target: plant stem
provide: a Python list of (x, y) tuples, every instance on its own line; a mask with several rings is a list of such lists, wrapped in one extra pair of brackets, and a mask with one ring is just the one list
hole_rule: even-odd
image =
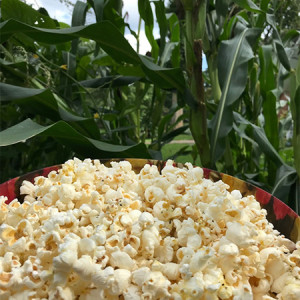
[(210, 163), (210, 148), (208, 135), (207, 124), (207, 116), (205, 99), (204, 84), (202, 73), (202, 40), (194, 40), (194, 52), (196, 59), (196, 61), (193, 66), (193, 75), (192, 79), (191, 86), (192, 93), (196, 99), (197, 103), (196, 109), (191, 109), (191, 115), (190, 126), (192, 134), (195, 140), (196, 145), (200, 156), (201, 162), (203, 166), (208, 166)]
[(194, 41), (193, 34), (193, 19), (192, 12), (191, 10), (187, 10), (185, 14), (186, 22), (186, 30), (185, 47), (186, 67), (189, 78), (191, 81), (192, 76), (194, 60), (193, 45), (193, 39)]
[(139, 53), (140, 41), (139, 42), (140, 37), (141, 25), (142, 18), (140, 16), (139, 18), (138, 28), (137, 37), (137, 46), (136, 50), (137, 48), (136, 52)]
[[(185, 9), (185, 48), (186, 68), (189, 80), (190, 89), (195, 101), (195, 107), (190, 108), (190, 118), (189, 123), (191, 132), (197, 148), (202, 166), (209, 166), (210, 162), (210, 151), (207, 127), (206, 105), (205, 101), (204, 84), (202, 73), (202, 39), (195, 39), (194, 24), (199, 27), (199, 22), (205, 22), (205, 20), (193, 20), (193, 9), (205, 9), (205, 5), (196, 6), (196, 1), (182, 1)], [(197, 12), (196, 16), (199, 16)]]

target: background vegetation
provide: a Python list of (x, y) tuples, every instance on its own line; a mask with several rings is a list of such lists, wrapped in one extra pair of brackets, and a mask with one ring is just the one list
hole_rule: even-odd
[[(137, 33), (131, 29), (122, 11), (122, 0), (97, 0), (77, 1), (74, 7), (71, 26), (50, 18), (45, 8), (37, 10), (18, 0), (1, 0), (0, 47), (1, 84), (0, 147), (1, 182), (29, 171), (60, 163), (73, 156), (96, 158), (127, 157), (165, 159), (169, 157), (195, 163), (236, 176), (262, 187), (284, 201), (299, 213), (300, 194), (300, 86), (299, 37), (298, 1), (204, 0), (171, 1), (166, 8), (164, 1), (138, 0), (140, 23)], [(139, 39), (142, 23), (152, 50), (145, 56), (139, 54)], [(124, 37), (126, 27), (137, 40), (137, 49), (133, 49)], [(86, 12), (95, 13), (96, 23), (85, 26)], [(194, 139), (194, 144), (170, 144), (171, 140)], [(206, 57), (209, 69), (202, 73), (202, 52)], [(156, 40), (152, 32), (156, 21), (159, 27), (160, 37)]]

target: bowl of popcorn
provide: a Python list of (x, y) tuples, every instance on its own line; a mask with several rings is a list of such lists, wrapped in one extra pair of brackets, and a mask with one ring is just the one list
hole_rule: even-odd
[(279, 200), (262, 190), (234, 177), (187, 164), (140, 159), (108, 160), (81, 160), (74, 158), (61, 165), (43, 169), (11, 180), (0, 186), (0, 299), (122, 299), (126, 300), (151, 299), (214, 299), (243, 300), (300, 299), (300, 228), (298, 215)]

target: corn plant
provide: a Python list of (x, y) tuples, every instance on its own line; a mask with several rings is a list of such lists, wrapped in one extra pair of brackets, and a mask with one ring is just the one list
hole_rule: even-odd
[[(137, 54), (124, 37), (125, 26), (136, 36), (121, 15), (121, 1), (90, 1), (86, 3), (78, 1), (74, 8), (71, 27), (51, 19), (45, 11), (37, 11), (18, 0), (7, 0), (2, 3), (1, 44), (1, 59), (3, 80), (1, 84), (2, 122), (1, 126), (4, 130), (1, 134), (1, 146), (18, 145), (8, 148), (2, 148), (1, 159), (7, 166), (15, 164), (10, 177), (18, 175), (15, 171), (22, 165), (24, 172), (43, 166), (43, 162), (50, 164), (61, 162), (68, 157), (75, 155), (82, 157), (149, 157), (161, 158), (160, 152), (161, 146), (185, 129), (176, 130), (167, 115), (162, 122), (157, 117), (161, 115), (165, 100), (172, 93), (164, 90), (180, 88), (184, 90), (184, 81), (182, 73), (178, 67), (173, 69), (163, 67), (171, 58), (170, 49), (174, 49), (179, 40), (175, 14), (170, 15), (168, 20), (163, 12), (164, 8), (161, 1), (156, 7), (167, 27), (172, 27), (172, 46), (165, 50), (160, 46), (162, 55), (158, 67), (151, 58)], [(53, 150), (53, 155), (40, 154), (45, 158), (38, 163), (32, 159), (31, 148), (39, 148), (40, 143), (49, 150)], [(96, 16), (97, 23), (85, 27), (85, 17), (88, 10), (93, 10)], [(144, 143), (151, 134), (151, 144), (148, 150)], [(18, 153), (18, 160), (14, 160), (13, 152), (5, 149), (15, 149)], [(65, 153), (58, 160), (55, 156), (55, 149), (60, 149), (60, 154)], [(30, 137), (37, 136), (36, 143)], [(149, 105), (153, 113), (148, 114)], [(160, 130), (156, 129), (158, 122)]]
[[(134, 32), (122, 15), (122, 1), (103, 0), (77, 1), (74, 7), (71, 27), (50, 18), (45, 10), (37, 11), (18, 0), (3, 0), (1, 10), (1, 96), (2, 114), (0, 138), (1, 151), (0, 159), (7, 164), (7, 169), (15, 162), (15, 167), (22, 161), (24, 172), (39, 165), (33, 160), (39, 153), (48, 164), (57, 163), (73, 155), (84, 157), (146, 157), (161, 158), (161, 151), (166, 144), (179, 134), (190, 131), (194, 139), (201, 165), (234, 175), (265, 188), (298, 211), (299, 193), (299, 84), (299, 67), (291, 65), (291, 52), (298, 54), (299, 30), (289, 30), (282, 33), (275, 17), (279, 2), (272, 1), (183, 0), (179, 2), (184, 13), (167, 12), (163, 1), (138, 0), (140, 20), (138, 32)], [(138, 49), (133, 49), (124, 37), (125, 27), (131, 32), (139, 44), (139, 34), (142, 24), (151, 47), (151, 55), (140, 55)], [(288, 123), (278, 117), (278, 104), (284, 85), (290, 81), (290, 103), (291, 117)], [(288, 124), (293, 124), (293, 146), (294, 159), (286, 159), (287, 149), (281, 133)], [(96, 24), (85, 25), (85, 16), (89, 10), (96, 15)], [(160, 33), (159, 39), (154, 38), (154, 10)], [(202, 52), (206, 56), (208, 67), (207, 73), (202, 71)], [(174, 124), (173, 115), (182, 107), (183, 114)], [(41, 148), (49, 150), (51, 159), (43, 152)], [(181, 119), (185, 122), (183, 126), (175, 128)], [(62, 155), (57, 160), (56, 149)], [(186, 152), (184, 146), (179, 152)]]
[[(189, 85), (194, 101), (190, 106), (191, 116), (196, 115), (196, 118), (190, 118), (191, 130), (199, 151), (200, 157), (203, 164), (241, 177), (258, 185), (263, 182), (263, 188), (269, 188), (273, 194), (286, 201), (296, 209), (295, 204), (300, 196), (293, 196), (297, 179), (296, 170), (285, 162), (278, 153), (279, 149), (279, 122), (276, 109), (276, 105), (283, 90), (284, 79), (293, 76), (298, 73), (291, 68), (287, 53), (289, 44), (293, 39), (297, 40), (299, 32), (292, 30), (285, 34), (285, 48), (274, 17), (274, 4), (270, 1), (261, 1), (258, 7), (253, 1), (235, 1), (231, 3), (227, 1), (182, 1), (185, 12), (185, 49), (187, 74), (190, 79)], [(200, 62), (201, 51), (197, 50), (199, 44), (207, 56), (208, 63), (209, 83), (212, 89), (212, 99), (205, 98), (204, 89), (204, 83), (202, 79), (201, 68), (196, 67)], [(292, 112), (296, 110), (297, 94), (293, 91), (292, 102)], [(271, 29), (272, 37), (267, 40), (264, 36), (266, 28)], [(208, 122), (209, 134), (209, 141), (206, 133), (206, 128), (203, 124), (203, 118)], [(293, 113), (294, 125), (299, 122), (299, 115)], [(294, 150), (295, 154), (299, 146), (294, 136)], [(200, 147), (211, 150), (209, 154), (205, 153)], [(293, 136), (298, 135), (296, 129)]]

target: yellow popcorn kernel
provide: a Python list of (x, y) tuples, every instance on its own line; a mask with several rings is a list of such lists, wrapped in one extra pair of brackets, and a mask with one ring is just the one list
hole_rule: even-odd
[(10, 280), (12, 277), (13, 276), (12, 273), (8, 272), (3, 272), (1, 273), (0, 274), (0, 287), (3, 288), (8, 287), (9, 285)]

